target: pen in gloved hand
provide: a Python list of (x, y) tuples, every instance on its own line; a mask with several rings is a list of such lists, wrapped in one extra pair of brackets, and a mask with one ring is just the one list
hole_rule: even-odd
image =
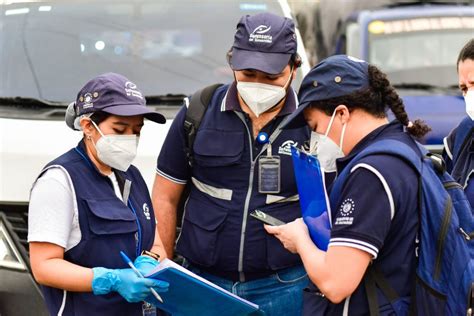
[[(133, 270), (138, 277), (143, 278), (145, 277), (141, 274), (141, 273), (133, 264), (130, 258), (122, 251), (120, 251), (120, 254), (123, 259), (125, 263), (127, 263), (129, 267)], [(163, 303), (163, 300), (159, 294), (152, 288), (150, 288), (151, 293), (153, 294), (156, 299), (162, 303)]]

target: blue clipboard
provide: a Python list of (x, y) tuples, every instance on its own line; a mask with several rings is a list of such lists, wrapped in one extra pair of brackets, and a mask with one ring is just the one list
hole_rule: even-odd
[(318, 159), (293, 146), (291, 149), (295, 176), (303, 219), (308, 228), (312, 240), (319, 249), (326, 251), (329, 242), (331, 226), (329, 198), (328, 200), (325, 184), (324, 174), (322, 173)]
[(153, 304), (158, 308), (170, 313), (172, 316), (181, 315), (202, 315), (211, 316), (234, 315), (263, 315), (258, 306), (229, 292), (206, 280), (168, 259), (164, 259), (157, 267), (146, 276), (148, 278), (153, 278), (166, 281), (170, 284), (168, 292), (160, 293), (164, 303), (159, 302), (154, 298)]

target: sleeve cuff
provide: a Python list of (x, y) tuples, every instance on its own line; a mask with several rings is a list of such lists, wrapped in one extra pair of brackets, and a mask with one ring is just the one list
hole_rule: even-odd
[(47, 236), (41, 236), (45, 234), (37, 233), (39, 234), (29, 234), (27, 239), (28, 243), (33, 242), (40, 242), (53, 244), (63, 248), (66, 249), (67, 243), (67, 241), (59, 237)]
[(375, 246), (369, 243), (362, 241), (354, 239), (348, 238), (331, 238), (328, 247), (335, 246), (341, 246), (354, 248), (359, 249), (368, 253), (374, 258), (372, 259), (376, 259), (378, 254), (378, 248)]
[(187, 180), (183, 180), (178, 178), (173, 177), (162, 171), (158, 168), (156, 168), (156, 173), (169, 180), (177, 184), (181, 184), (185, 185), (187, 182)]

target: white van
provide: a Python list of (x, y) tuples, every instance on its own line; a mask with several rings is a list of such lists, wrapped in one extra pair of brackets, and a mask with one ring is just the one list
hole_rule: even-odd
[[(137, 157), (134, 163), (141, 171), (150, 189), (155, 175), (156, 160), (170, 124), (184, 97), (209, 84), (232, 81), (233, 77), (225, 57), (232, 43), (236, 24), (242, 15), (267, 11), (291, 17), (287, 1), (253, 0), (128, 0), (82, 1), (74, 0), (52, 1), (0, 1), (0, 241), (0, 315), (41, 314), (37, 301), (32, 298), (39, 293), (30, 273), (26, 240), (27, 230), (27, 212), (30, 187), (44, 165), (76, 145), (83, 134), (69, 129), (63, 121), (66, 105), (75, 99), (78, 91), (90, 79), (104, 72), (118, 72), (136, 83), (147, 97), (147, 104), (167, 116), (168, 122), (164, 125), (146, 123), (142, 131)], [(297, 88), (309, 66), (301, 39), (298, 33), (299, 52), (303, 60), (303, 67), (298, 70), (298, 77), (294, 84)], [(32, 299), (26, 301), (22, 298), (26, 293)], [(25, 282), (18, 281), (23, 274)]]

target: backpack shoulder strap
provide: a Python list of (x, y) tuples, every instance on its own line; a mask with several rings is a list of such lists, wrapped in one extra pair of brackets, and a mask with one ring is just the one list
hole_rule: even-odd
[(396, 300), (400, 297), (394, 288), (390, 285), (386, 279), (374, 264), (370, 264), (367, 269), (365, 275), (363, 279), (366, 294), (369, 307), (369, 316), (380, 316), (379, 307), (377, 293), (377, 287), (379, 288), (390, 303), (390, 304), (394, 304)]
[(337, 175), (332, 187), (330, 196), (335, 198), (341, 194), (343, 186), (351, 172), (354, 166), (358, 164), (361, 159), (371, 155), (384, 154), (399, 157), (408, 163), (421, 175), (422, 163), (422, 156), (426, 155), (427, 152), (422, 145), (418, 145), (421, 154), (415, 152), (411, 147), (400, 141), (393, 139), (383, 139), (370, 145), (355, 156), (351, 161), (344, 169), (341, 173)]
[(189, 164), (192, 166), (193, 164), (193, 147), (196, 136), (198, 130), (202, 120), (214, 93), (222, 84), (219, 83), (208, 86), (194, 93), (190, 99), (184, 122), (184, 129), (186, 137), (185, 152), (187, 156)]
[(395, 156), (405, 160), (407, 162), (414, 168), (419, 171), (422, 166), (422, 156), (424, 156), (428, 153), (426, 149), (417, 143), (419, 152), (418, 153), (406, 144), (398, 140), (390, 139), (386, 139), (377, 142), (370, 146), (365, 150), (363, 152), (365, 156), (377, 154), (385, 154)]

